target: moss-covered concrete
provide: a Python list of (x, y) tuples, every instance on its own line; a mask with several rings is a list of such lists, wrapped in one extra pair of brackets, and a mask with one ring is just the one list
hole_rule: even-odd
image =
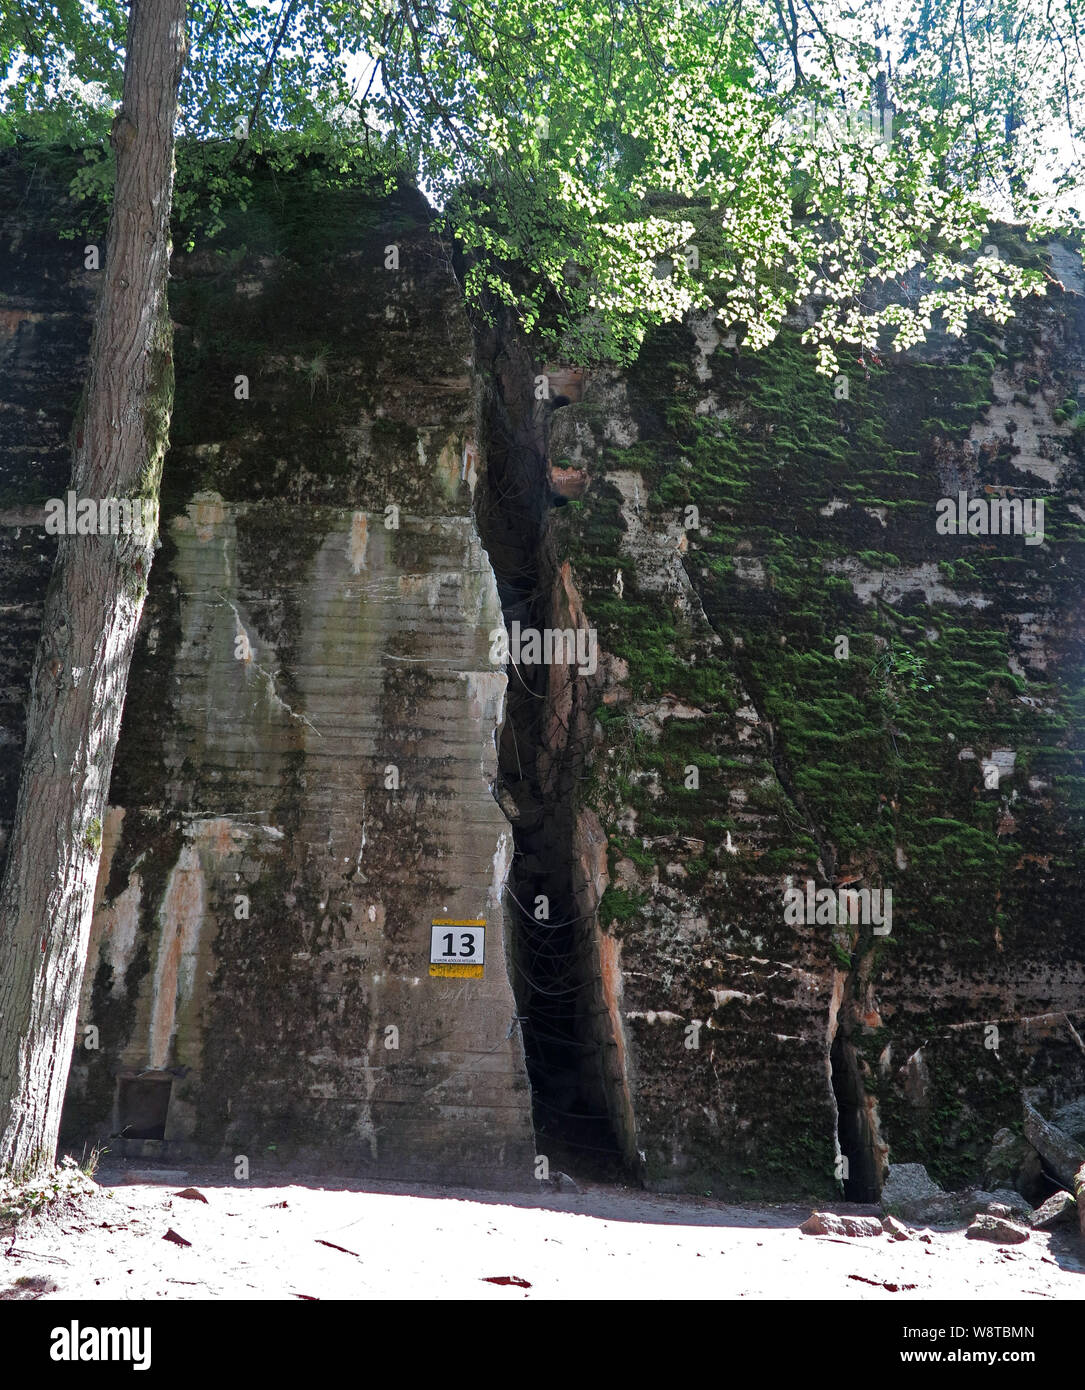
[[(653, 333), (629, 371), (590, 373), (582, 399), (535, 410), (529, 348), (490, 326), (480, 366), (451, 267), (417, 191), (303, 167), (288, 179), (269, 168), (252, 174), (246, 208), (174, 259), (176, 402), (157, 553), (105, 825), (94, 944), (80, 1022), (98, 1027), (101, 1047), (76, 1053), (65, 1133), (124, 1145), (117, 1081), (149, 1069), (172, 1078), (164, 1153), (335, 1162), (392, 1173), (533, 1175), (525, 1065), (504, 965), (500, 897), (514, 847), (492, 797), (505, 680), (487, 658), (498, 593), (473, 517), (477, 504), (507, 609), (542, 625), (592, 624), (601, 638), (598, 674), (547, 673), (519, 687), (500, 747), (515, 806), (517, 888), (552, 886), (578, 995), (561, 1042), (590, 1055), (577, 1077), (542, 1078), (608, 1117), (626, 1164), (650, 1184), (739, 1196), (838, 1193), (841, 1154), (853, 1163), (849, 1196), (876, 1181), (886, 1161), (923, 1161), (944, 1183), (975, 1180), (993, 1131), (1018, 1121), (1020, 1091), (1052, 1104), (1085, 1090), (1080, 1045), (1085, 958), (1078, 918), (1085, 804), (1082, 740), (1085, 320), (1072, 251), (1057, 251), (1067, 279), (1001, 329), (976, 322), (966, 341), (842, 364), (847, 388), (817, 375), (795, 324), (761, 354), (729, 346), (706, 318)], [(91, 294), (60, 164), (35, 176), (0, 165), (24, 196), (0, 276), (0, 354), (13, 385), (0, 428), (0, 576), (7, 610), (0, 733), (18, 748), (21, 700), (50, 552), (31, 511), (63, 488)], [(935, 503), (957, 495), (1044, 497), (1045, 539), (938, 534)], [(784, 888), (805, 882), (893, 892), (892, 931), (784, 920)], [(427, 976), (428, 921), (446, 913), (490, 920), (485, 988)], [(553, 467), (587, 476), (583, 494), (550, 511), (543, 446)], [(0, 772), (0, 821), (15, 795), (11, 759)], [(1001, 235), (1004, 255), (1037, 254)], [(519, 965), (538, 962), (520, 936)]]
[[(620, 940), (639, 1147), (646, 1152), (649, 1181), (738, 1193), (834, 1192), (841, 1077), (830, 1092), (829, 1052), (838, 1028), (861, 1080), (862, 1139), (876, 1171), (888, 1160), (925, 1162), (946, 1182), (978, 1178), (977, 1159), (995, 1129), (1017, 1120), (1023, 1085), (1054, 1098), (1081, 1089), (1084, 1059), (1064, 1024), (1047, 1029), (1020, 1020), (1065, 1011), (1080, 1023), (1085, 960), (1076, 904), (1082, 876), (1082, 449), (1067, 406), (1083, 378), (1081, 297), (1053, 285), (1048, 299), (1029, 301), (1002, 334), (979, 322), (960, 345), (946, 340), (921, 353), (845, 363), (846, 387), (816, 374), (794, 328), (763, 354), (726, 346), (710, 324), (656, 331), (623, 379), (598, 372), (579, 402), (554, 415), (551, 462), (589, 470), (585, 497), (555, 513), (551, 545), (569, 558), (610, 663), (599, 699), (584, 798), (608, 831), (611, 874), (599, 921)], [(803, 881), (893, 890), (893, 931), (784, 925), (782, 891)], [(936, 501), (958, 493), (1045, 498), (1045, 543), (1014, 536), (938, 535)], [(922, 1086), (905, 1063), (922, 1047)], [(998, 786), (985, 785), (984, 764), (999, 766)], [(699, 1047), (686, 1045), (691, 1023), (700, 1022)], [(998, 1022), (999, 1051), (983, 1045)]]

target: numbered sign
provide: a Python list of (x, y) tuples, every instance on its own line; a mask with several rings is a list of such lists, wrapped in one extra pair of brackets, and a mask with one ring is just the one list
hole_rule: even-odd
[(465, 920), (433, 919), (431, 929), (431, 951), (429, 972), (431, 976), (482, 978), (484, 973), (484, 953), (485, 921), (480, 919)]

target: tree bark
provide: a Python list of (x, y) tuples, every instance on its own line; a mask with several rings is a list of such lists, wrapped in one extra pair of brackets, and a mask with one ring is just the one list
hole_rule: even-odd
[(159, 487), (173, 401), (172, 342), (167, 302), (177, 92), (186, 54), (186, 0), (131, 0), (122, 103), (110, 136), (116, 152), (116, 179), (102, 283), (96, 308), (85, 394), (74, 431), (72, 489), (80, 499), (147, 499), (155, 523), (144, 533), (61, 535), (31, 680), (21, 783), (0, 897), (0, 1171), (24, 1178), (53, 1164), (77, 1020), (102, 838), (102, 824), (132, 655), (156, 539)]

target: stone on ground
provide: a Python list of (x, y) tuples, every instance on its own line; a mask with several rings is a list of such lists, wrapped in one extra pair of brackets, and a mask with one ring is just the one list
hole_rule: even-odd
[(1003, 1244), (1021, 1244), (1029, 1239), (1029, 1231), (1001, 1217), (979, 1214), (965, 1232), (968, 1238), (985, 1240)]
[(814, 1212), (799, 1228), (804, 1234), (857, 1237), (876, 1236), (882, 1235), (884, 1230), (881, 1220), (875, 1217), (844, 1216), (823, 1212)]
[(965, 1223), (980, 1214), (990, 1214), (991, 1207), (1002, 1208), (995, 1215), (1027, 1216), (1031, 1209), (1030, 1204), (1017, 1192), (1005, 1188), (990, 1192), (979, 1189), (969, 1189), (957, 1192), (944, 1193), (905, 1204), (901, 1213), (907, 1221), (933, 1224)]
[(907, 1240), (911, 1238), (911, 1234), (907, 1228), (893, 1216), (887, 1214), (882, 1220), (882, 1226), (886, 1233), (894, 1240)]
[(1036, 1195), (1042, 1172), (1041, 1159), (1028, 1140), (1005, 1127), (996, 1132), (984, 1164), (984, 1183), (989, 1188), (1012, 1188), (1027, 1196)]
[(1064, 1190), (1055, 1193), (1033, 1212), (1029, 1218), (1029, 1223), (1032, 1228), (1038, 1230), (1048, 1230), (1064, 1224), (1073, 1224), (1077, 1216), (1077, 1205), (1072, 1194)]
[(930, 1178), (925, 1167), (920, 1164), (909, 1163), (891, 1165), (881, 1192), (882, 1209), (903, 1208), (908, 1204), (942, 1193), (943, 1189)]

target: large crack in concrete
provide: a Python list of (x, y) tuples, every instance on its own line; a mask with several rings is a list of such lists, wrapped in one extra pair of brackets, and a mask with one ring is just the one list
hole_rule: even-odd
[[(506, 716), (498, 742), (500, 775), (494, 793), (511, 825), (515, 849), (506, 886), (511, 927), (510, 964), (532, 1090), (537, 1147), (551, 1164), (595, 1175), (613, 1174), (618, 1166), (615, 1115), (624, 1117), (627, 1159), (632, 1123), (628, 1093), (614, 1095), (614, 1081), (625, 1082), (613, 977), (617, 969), (600, 942), (594, 912), (602, 887), (581, 911), (589, 885), (578, 881), (576, 843), (585, 836), (578, 814), (576, 786), (587, 741), (585, 723), (591, 700), (587, 678), (567, 666), (519, 663), (511, 653)], [(546, 466), (547, 423), (556, 402), (534, 398), (538, 369), (507, 320), (498, 327), (476, 326), (477, 411), (483, 472), (475, 497), (478, 528), (496, 575), (507, 629), (568, 630), (559, 563), (548, 545), (546, 517), (559, 500), (551, 493)], [(605, 840), (600, 829), (603, 873), (605, 878)]]
[[(510, 960), (532, 1087), (538, 1148), (583, 1171), (621, 1157), (630, 1172), (640, 1169), (620, 1002), (622, 977), (617, 943), (599, 929), (595, 910), (607, 882), (606, 834), (578, 799), (577, 784), (590, 738), (592, 690), (583, 678), (556, 682), (551, 667), (510, 664), (508, 706), (499, 742), (500, 776), (494, 793), (512, 826), (515, 848), (507, 889), (513, 925)], [(555, 403), (534, 399), (540, 371), (508, 322), (496, 327), (476, 325), (477, 406), (483, 475), (474, 500), (480, 534), (496, 573), (506, 626), (564, 627), (583, 618), (570, 576), (549, 544), (548, 510), (563, 501), (552, 493), (547, 466), (547, 430)], [(886, 1163), (875, 1098), (867, 1093), (856, 1033), (873, 1007), (871, 976), (875, 939), (868, 925), (849, 940), (849, 968), (833, 964), (824, 1038), (825, 1079), (838, 1177), (845, 1196), (862, 1202), (877, 1199)], [(639, 572), (647, 564), (650, 580), (676, 587), (687, 619), (700, 623), (713, 642), (723, 646), (674, 536), (648, 533), (639, 514), (643, 491), (635, 474), (621, 474), (616, 484), (642, 538), (624, 538)], [(817, 848), (822, 882), (837, 885), (839, 853), (805, 804), (753, 673), (737, 646), (730, 654), (747, 705), (765, 737), (767, 755), (786, 803)]]

